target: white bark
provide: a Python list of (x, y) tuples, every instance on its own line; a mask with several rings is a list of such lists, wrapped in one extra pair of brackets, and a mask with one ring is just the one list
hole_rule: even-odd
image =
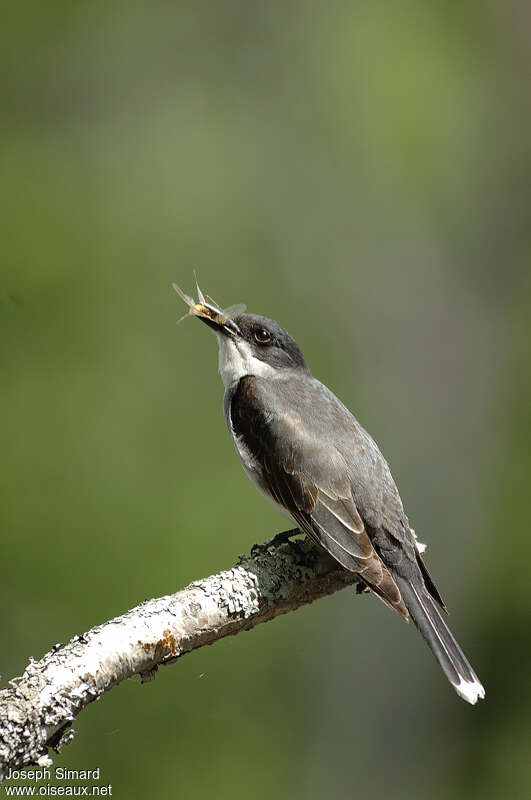
[(355, 575), (343, 569), (323, 551), (313, 548), (309, 543), (296, 541), (255, 557), (241, 557), (239, 563), (231, 569), (193, 583), (175, 594), (145, 602), (125, 614), (73, 638), (65, 646), (56, 646), (39, 661), (31, 660), (23, 675), (10, 682), (9, 687), (0, 690), (0, 781), (7, 771), (35, 763), (49, 765), (48, 748), (58, 749), (72, 738), (71, 722), (81, 710), (109, 689), (137, 673), (143, 682), (153, 678), (159, 665), (170, 663), (189, 651), (252, 627), (356, 582)]

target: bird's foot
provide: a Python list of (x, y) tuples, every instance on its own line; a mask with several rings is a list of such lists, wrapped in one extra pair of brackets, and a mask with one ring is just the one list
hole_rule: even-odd
[(300, 534), (300, 530), (297, 528), (278, 533), (263, 543), (256, 543), (251, 546), (251, 556), (253, 557), (260, 554), (266, 554), (270, 548), (276, 548), (282, 544), (289, 542), (290, 538), (296, 535)]

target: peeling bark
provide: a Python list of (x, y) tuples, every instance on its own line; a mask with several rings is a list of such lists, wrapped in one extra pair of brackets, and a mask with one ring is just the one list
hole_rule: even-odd
[(32, 764), (49, 765), (48, 748), (58, 750), (74, 737), (70, 725), (78, 713), (107, 690), (136, 674), (140, 674), (142, 682), (153, 679), (159, 665), (170, 663), (190, 651), (274, 618), (356, 582), (356, 576), (340, 567), (337, 562), (305, 541), (295, 541), (269, 552), (250, 557), (240, 557), (239, 563), (231, 569), (193, 583), (175, 594), (147, 601), (121, 616), (74, 637), (65, 645), (57, 645), (39, 661), (31, 660), (23, 675), (9, 682), (9, 687), (0, 690), (0, 781), (8, 771)]

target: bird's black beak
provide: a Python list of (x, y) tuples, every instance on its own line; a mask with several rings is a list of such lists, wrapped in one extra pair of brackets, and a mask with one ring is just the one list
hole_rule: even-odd
[(173, 287), (180, 296), (189, 307), (189, 311), (185, 316), (191, 315), (199, 318), (216, 332), (229, 336), (236, 336), (241, 334), (240, 328), (231, 317), (234, 312), (244, 310), (243, 306), (235, 307), (231, 309), (223, 309), (209, 297), (204, 295), (197, 284), (198, 302), (196, 302), (187, 295), (174, 283)]
[(225, 316), (223, 310), (211, 307), (211, 304), (197, 304), (191, 313), (198, 317), (216, 332), (229, 336), (235, 336), (240, 334), (240, 329), (233, 320)]

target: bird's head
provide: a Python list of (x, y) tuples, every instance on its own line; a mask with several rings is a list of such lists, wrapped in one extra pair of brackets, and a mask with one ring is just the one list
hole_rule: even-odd
[(219, 347), (219, 370), (226, 388), (237, 382), (246, 375), (262, 377), (272, 376), (286, 370), (301, 370), (308, 371), (301, 350), (289, 333), (273, 320), (258, 315), (245, 313), (245, 307), (240, 305), (223, 309), (208, 296), (204, 296), (197, 285), (198, 302), (183, 293), (177, 285), (173, 284), (174, 288), (189, 307), (188, 315), (196, 316), (213, 329), (217, 336)]

